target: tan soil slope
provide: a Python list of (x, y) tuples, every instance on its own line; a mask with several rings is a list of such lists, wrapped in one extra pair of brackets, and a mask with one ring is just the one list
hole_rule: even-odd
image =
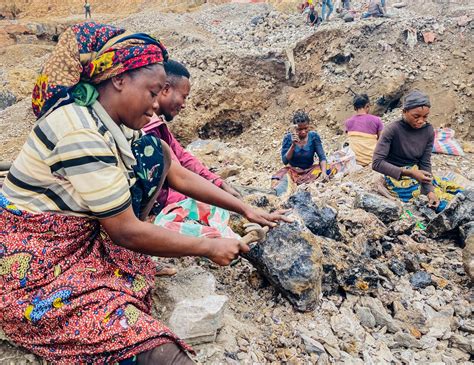
[[(0, 13), (8, 13), (15, 12), (18, 18), (26, 18), (28, 19), (39, 18), (66, 17), (84, 13), (83, 6), (85, 2), (78, 0), (3, 0), (0, 4)], [(148, 8), (157, 8), (166, 11), (183, 11), (200, 5), (205, 2), (202, 0), (137, 0), (92, 0), (88, 2), (91, 4), (92, 14), (104, 14), (127, 15)]]

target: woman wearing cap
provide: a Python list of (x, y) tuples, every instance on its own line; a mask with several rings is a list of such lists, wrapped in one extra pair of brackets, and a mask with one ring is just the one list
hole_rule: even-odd
[(33, 94), (33, 110), (39, 118), (11, 169), (0, 193), (0, 327), (11, 341), (52, 362), (60, 364), (92, 363), (187, 364), (193, 363), (184, 351), (191, 349), (166, 327), (151, 316), (151, 294), (156, 268), (149, 255), (172, 257), (188, 255), (206, 256), (218, 264), (226, 265), (249, 248), (235, 239), (213, 239), (184, 236), (138, 219), (143, 218), (165, 177), (173, 188), (197, 199), (243, 214), (251, 221), (272, 226), (282, 216), (254, 210), (198, 176), (171, 162), (168, 147), (155, 137), (139, 138), (137, 131), (149, 122), (157, 105), (157, 95), (165, 83), (166, 76), (162, 63), (168, 54), (160, 42), (142, 33), (134, 34), (115, 27), (93, 23), (72, 26), (64, 32), (38, 78)]
[(403, 102), (402, 117), (386, 126), (374, 151), (372, 169), (385, 175), (385, 182), (389, 191), (395, 196), (406, 202), (421, 194), (427, 195), (430, 206), (438, 211), (442, 210), (450, 199), (461, 189), (457, 186), (433, 177), (431, 169), (431, 155), (434, 139), (434, 129), (428, 121), (431, 106), (429, 98), (426, 94), (418, 90), (414, 90), (404, 97)]

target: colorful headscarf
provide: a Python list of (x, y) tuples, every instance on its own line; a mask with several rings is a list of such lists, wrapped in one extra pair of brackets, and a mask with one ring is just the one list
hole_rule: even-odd
[(112, 26), (88, 22), (71, 26), (62, 34), (57, 45), (45, 64), (36, 82), (32, 96), (32, 105), (35, 115), (39, 118), (58, 107), (72, 102), (78, 98), (95, 98), (97, 92), (92, 86), (127, 71), (155, 63), (160, 63), (167, 60), (168, 52), (161, 42), (145, 34), (139, 33), (134, 34)]

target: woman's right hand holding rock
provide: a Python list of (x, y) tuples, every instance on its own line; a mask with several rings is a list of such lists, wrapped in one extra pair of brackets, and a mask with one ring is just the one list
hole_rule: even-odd
[(221, 238), (213, 238), (215, 239), (206, 238), (204, 244), (208, 246), (206, 250), (208, 252), (205, 256), (214, 262), (219, 265), (224, 266), (228, 265), (239, 256), (240, 253), (246, 253), (250, 250), (249, 246), (243, 243), (237, 239)]

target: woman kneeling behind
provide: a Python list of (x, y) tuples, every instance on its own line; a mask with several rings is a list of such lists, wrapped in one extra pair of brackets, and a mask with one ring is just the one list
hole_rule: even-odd
[(33, 110), (39, 119), (14, 163), (0, 193), (0, 268), (0, 327), (11, 341), (54, 363), (63, 364), (90, 363), (186, 364), (193, 363), (183, 350), (192, 350), (166, 327), (151, 316), (151, 293), (157, 268), (149, 255), (172, 257), (189, 255), (204, 256), (221, 265), (226, 265), (249, 248), (236, 239), (213, 239), (184, 236), (141, 220), (154, 202), (165, 177), (171, 187), (191, 197), (245, 215), (250, 221), (273, 226), (282, 216), (254, 210), (199, 176), (170, 161), (169, 147), (157, 139), (139, 137), (136, 132), (149, 122), (158, 105), (156, 97), (167, 79), (162, 63), (167, 57), (166, 49), (156, 40), (142, 33), (133, 34), (111, 26), (84, 22), (65, 31), (44, 67), (33, 92)]
[[(285, 135), (282, 142), (281, 155), (282, 161), (285, 165), (289, 165), (278, 171), (272, 178), (272, 188), (275, 189), (277, 195), (280, 196), (292, 191), (295, 184), (298, 185), (312, 182), (321, 176), (325, 182), (334, 171), (327, 170), (327, 161), (320, 137), (316, 131), (310, 131), (310, 117), (305, 111), (298, 111), (293, 115), (292, 122), (291, 131)], [(315, 153), (319, 159), (319, 165), (314, 164), (314, 157)]]
[(430, 206), (438, 211), (442, 210), (457, 192), (461, 191), (460, 187), (432, 176), (431, 165), (431, 155), (434, 139), (434, 131), (432, 125), (428, 123), (428, 117), (431, 106), (428, 95), (416, 90), (406, 95), (403, 101), (403, 111), (402, 118), (391, 123), (385, 128), (374, 152), (372, 169), (383, 174), (386, 186), (391, 194), (407, 202), (422, 194), (427, 195)]

